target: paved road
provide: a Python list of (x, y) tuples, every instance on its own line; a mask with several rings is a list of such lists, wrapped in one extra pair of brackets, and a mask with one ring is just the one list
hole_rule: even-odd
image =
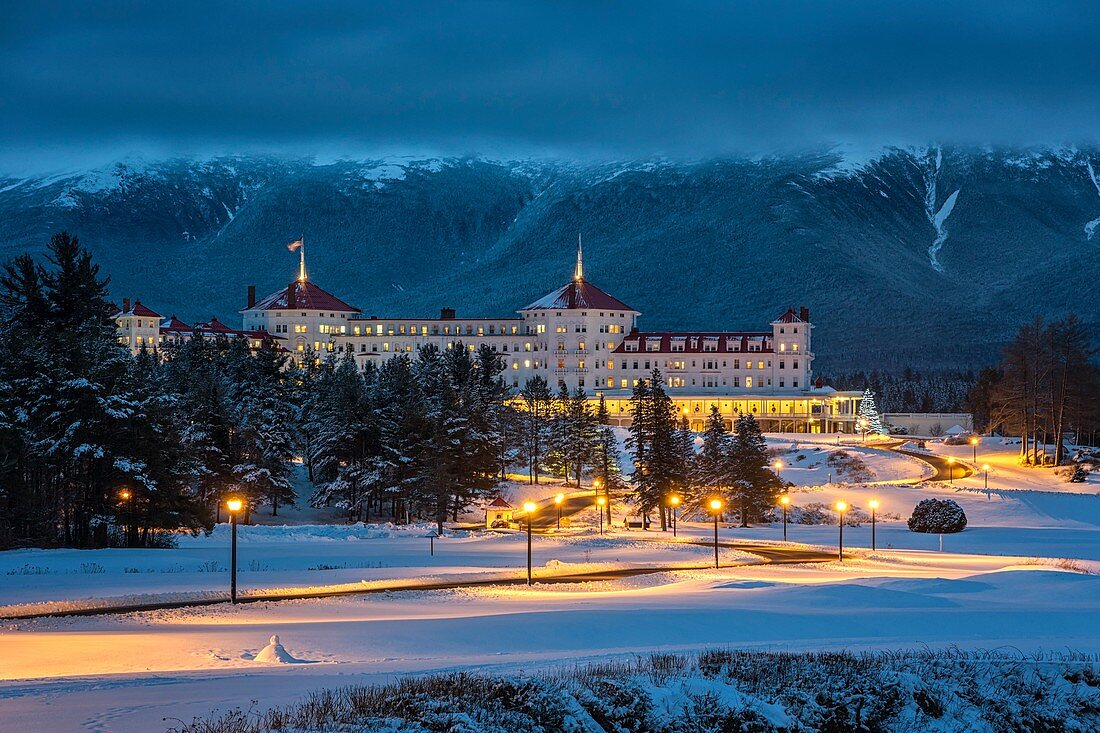
[[(418, 582), (395, 581), (391, 586), (328, 591), (294, 592), (274, 595), (238, 596), (238, 603), (272, 602), (415, 591), (431, 591), (494, 586), (517, 586), (526, 584), (525, 573), (517, 577), (454, 581)], [(209, 598), (198, 600), (131, 604), (70, 610), (57, 612), (43, 612), (13, 615), (0, 615), (0, 622), (62, 616), (92, 616), (158, 610), (211, 606), (230, 602), (227, 595), (220, 598)], [(714, 566), (709, 563), (689, 566), (645, 566), (574, 573), (539, 578), (536, 570), (534, 581), (538, 585), (604, 581), (659, 573), (709, 569)], [(742, 550), (760, 556), (769, 564), (795, 564), (830, 561), (835, 557), (831, 554), (798, 547), (719, 541), (719, 547)], [(691, 544), (712, 547), (713, 543), (690, 540)], [(721, 565), (723, 567), (734, 567), (752, 564), (741, 562)], [(668, 541), (663, 538), (641, 538), (657, 542)]]
[(962, 479), (973, 475), (974, 471), (970, 465), (957, 461), (953, 464), (949, 463), (946, 457), (914, 451), (903, 450), (895, 446), (890, 446), (890, 449), (901, 454), (916, 458), (932, 466), (936, 472), (929, 480), (934, 481), (950, 481), (952, 477), (956, 479)]

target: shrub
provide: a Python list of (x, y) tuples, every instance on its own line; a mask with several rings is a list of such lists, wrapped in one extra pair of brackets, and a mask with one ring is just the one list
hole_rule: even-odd
[(1068, 480), (1072, 483), (1083, 483), (1087, 481), (1088, 476), (1088, 472), (1082, 464), (1075, 464)]
[(921, 501), (916, 505), (907, 523), (910, 530), (914, 532), (927, 533), (955, 533), (960, 532), (967, 526), (967, 520), (963, 510), (954, 500), (929, 498)]

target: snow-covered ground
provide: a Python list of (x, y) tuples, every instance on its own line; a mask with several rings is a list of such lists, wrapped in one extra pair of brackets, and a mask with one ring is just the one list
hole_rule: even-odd
[[(402, 673), (467, 668), (522, 672), (573, 661), (606, 659), (649, 650), (687, 650), (721, 646), (773, 649), (959, 647), (967, 648), (1072, 649), (1100, 654), (1100, 631), (1092, 621), (1100, 610), (1100, 498), (1095, 474), (1086, 484), (1066, 484), (1053, 470), (1018, 467), (1015, 446), (988, 439), (979, 448), (978, 464), (990, 463), (990, 493), (984, 492), (982, 474), (955, 483), (921, 482), (930, 473), (925, 463), (869, 445), (841, 446), (875, 474), (867, 484), (828, 483), (827, 454), (838, 449), (833, 436), (777, 436), (769, 440), (793, 483), (794, 505), (881, 502), (877, 553), (869, 551), (871, 526), (845, 527), (846, 561), (778, 566), (734, 550), (722, 549), (722, 563), (753, 563), (720, 569), (694, 569), (580, 584), (406, 592), (364, 596), (7, 622), (0, 632), (0, 717), (11, 730), (156, 731), (169, 726), (161, 719), (205, 715), (214, 708), (287, 703), (317, 688), (383, 680)], [(456, 530), (436, 542), (436, 556), (429, 557), (429, 525), (403, 527), (294, 524), (240, 528), (241, 591), (366, 585), (434, 578), (517, 577), (524, 572), (526, 538), (522, 534)], [(0, 553), (0, 607), (118, 597), (127, 600), (224, 593), (228, 582), (228, 527), (221, 524), (210, 537), (185, 538), (175, 550), (30, 550)], [(595, 535), (593, 511), (585, 511), (563, 535), (534, 537), (535, 577), (578, 569), (606, 569), (637, 565), (676, 567), (707, 565), (713, 550), (703, 544), (713, 532), (710, 524), (682, 522), (677, 541), (657, 531)], [(951, 497), (963, 505), (970, 522), (964, 533), (944, 537), (910, 533), (903, 523), (915, 503), (928, 496)], [(788, 527), (791, 541), (833, 550), (837, 541), (837, 525)], [(722, 525), (721, 540), (779, 543), (783, 530), (778, 523), (743, 529)], [(294, 665), (254, 659), (276, 633)], [(551, 496), (562, 488), (556, 484), (534, 487), (514, 484), (516, 500)], [(972, 448), (929, 444), (931, 451), (971, 462)]]

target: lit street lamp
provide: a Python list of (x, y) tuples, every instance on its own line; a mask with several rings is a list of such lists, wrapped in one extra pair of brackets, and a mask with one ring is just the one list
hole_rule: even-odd
[(134, 501), (134, 493), (127, 489), (122, 489), (119, 494), (120, 499), (127, 502), (128, 520), (126, 531), (126, 544), (130, 547), (136, 546), (136, 521)]
[(839, 515), (839, 538), (838, 553), (839, 561), (843, 562), (843, 535), (844, 517), (848, 507), (847, 503), (843, 501), (838, 501), (835, 506), (836, 509)]
[(977, 459), (977, 447), (979, 444), (979, 439), (977, 436), (973, 436), (968, 440), (973, 449), (973, 460), (976, 465)]
[(226, 501), (226, 506), (228, 510), (231, 527), (231, 604), (237, 604), (237, 514), (241, 509), (244, 503), (239, 499), (233, 497)]
[(879, 502), (875, 499), (869, 500), (869, 506), (872, 512), (872, 551), (876, 550), (876, 519), (877, 509), (879, 506)]
[(600, 522), (600, 534), (604, 534), (604, 507), (606, 504), (606, 498), (603, 496), (598, 496), (596, 500)]
[(534, 502), (528, 501), (523, 504), (523, 508), (526, 513), (527, 527), (527, 584), (532, 586), (532, 515), (537, 510), (537, 506)]
[(557, 507), (557, 528), (560, 532), (561, 527), (562, 507), (562, 503), (564, 500), (564, 494), (560, 493), (555, 496), (554, 501)]
[(779, 502), (782, 508), (783, 524), (783, 541), (787, 541), (788, 509), (790, 502), (790, 496), (785, 492), (779, 497)]
[(709, 501), (709, 506), (713, 513), (714, 517), (714, 544), (715, 566), (716, 570), (719, 566), (718, 526), (719, 517), (724, 503), (719, 499), (716, 498)]
[(954, 465), (956, 462), (955, 456), (948, 456), (947, 460), (949, 467), (949, 482), (953, 485), (953, 475)]
[(677, 509), (681, 502), (679, 495), (672, 495), (669, 500), (669, 502), (672, 508), (672, 526), (674, 539), (677, 535)]
[[(604, 488), (604, 483), (603, 479), (596, 477), (593, 481), (593, 485), (595, 490), (594, 494), (599, 495), (601, 488)], [(611, 521), (610, 510), (609, 503), (605, 502), (607, 509), (607, 519), (609, 525)], [(605, 490), (604, 498), (609, 499), (609, 492)]]

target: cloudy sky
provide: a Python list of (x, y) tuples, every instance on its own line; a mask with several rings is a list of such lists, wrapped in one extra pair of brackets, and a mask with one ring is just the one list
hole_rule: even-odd
[(782, 151), (839, 142), (863, 145), (929, 142), (1058, 144), (1094, 141), (1100, 121), (1100, 2), (903, 1), (611, 2), (299, 2), (61, 2), (10, 0), (0, 14), (0, 167), (8, 171), (61, 166), (120, 155), (276, 151), (321, 155), (426, 154), (547, 155), (571, 157), (688, 156)]

